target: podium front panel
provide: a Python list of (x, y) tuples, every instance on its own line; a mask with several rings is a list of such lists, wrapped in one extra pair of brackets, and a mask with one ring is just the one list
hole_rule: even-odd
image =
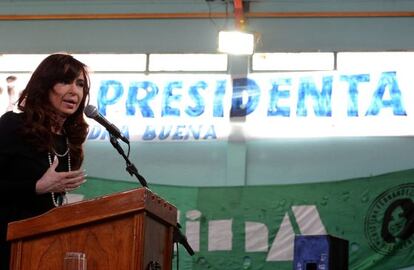
[[(81, 252), (86, 254), (87, 270), (112, 270), (116, 269), (129, 270), (142, 270), (147, 269), (149, 264), (161, 265), (161, 269), (171, 270), (171, 265), (173, 246), (173, 229), (176, 224), (177, 209), (147, 189), (140, 189), (131, 191), (112, 195), (104, 198), (66, 206), (37, 217), (9, 224), (9, 238), (12, 242), (11, 269), (16, 270), (50, 270), (63, 269), (64, 256), (68, 252)], [(55, 225), (49, 223), (54, 220), (62, 220), (66, 213), (67, 224), (60, 222)], [(89, 211), (96, 208), (97, 211), (91, 213), (92, 218), (86, 217), (85, 211)], [(105, 208), (111, 205), (110, 210), (100, 208), (103, 204)]]

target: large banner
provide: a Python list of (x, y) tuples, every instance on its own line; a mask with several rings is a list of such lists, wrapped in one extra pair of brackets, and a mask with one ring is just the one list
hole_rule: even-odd
[[(333, 182), (304, 184), (264, 186), (224, 187), (197, 188), (150, 185), (151, 189), (175, 205), (179, 210), (179, 220), (190, 244), (196, 253), (194, 257), (186, 256), (186, 249), (180, 249), (180, 269), (203, 269), (236, 270), (245, 269), (291, 270), (294, 253), (294, 235), (314, 235), (329, 234), (349, 241), (349, 269), (368, 270), (394, 270), (414, 265), (414, 169), (380, 176)], [(136, 183), (91, 179), (78, 191), (88, 198), (140, 186)]]
[[(91, 74), (91, 104), (96, 106), (99, 112), (118, 127), (130, 140), (141, 141), (208, 141), (226, 139), (231, 134), (248, 138), (313, 137), (336, 136), (405, 136), (414, 134), (413, 118), (414, 114), (414, 90), (411, 73), (404, 70), (392, 71), (338, 72), (255, 73), (243, 78), (232, 78), (228, 75), (220, 74), (121, 74), (117, 73)], [(0, 113), (9, 110), (28, 78), (29, 74), (0, 74)], [(107, 131), (91, 119), (88, 140), (106, 140), (108, 136)]]
[[(403, 71), (365, 72), (364, 73), (328, 72), (307, 72), (260, 74), (251, 74), (245, 78), (237, 78), (230, 80), (230, 76), (216, 75), (189, 75), (177, 74), (155, 75), (100, 75), (94, 77), (94, 86), (99, 86), (91, 100), (97, 104), (99, 112), (120, 124), (125, 134), (137, 140), (152, 141), (214, 140), (227, 138), (234, 125), (239, 126), (238, 131), (248, 138), (305, 137), (324, 136), (375, 136), (410, 135), (414, 134), (414, 128), (411, 124), (414, 113), (414, 90), (409, 78), (410, 74)], [(89, 139), (103, 139), (106, 132), (96, 125), (90, 134)], [(239, 119), (236, 124), (228, 119)]]

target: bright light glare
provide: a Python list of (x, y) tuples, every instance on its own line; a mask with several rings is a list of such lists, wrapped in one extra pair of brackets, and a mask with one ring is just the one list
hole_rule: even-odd
[(220, 31), (219, 34), (218, 47), (218, 51), (224, 53), (239, 55), (249, 55), (253, 54), (254, 50), (254, 35), (250, 33), (234, 31)]
[(72, 56), (85, 64), (94, 72), (142, 72), (146, 70), (146, 54), (72, 54)]
[[(146, 70), (146, 54), (70, 54), (74, 57), (85, 64), (94, 72), (142, 72)], [(44, 60), (49, 54), (5, 54), (0, 56), (0, 72), (33, 72), (43, 59)]]
[(47, 54), (5, 54), (0, 56), (0, 72), (32, 72), (39, 65), (42, 60), (48, 56)]
[(252, 69), (255, 71), (323, 71), (334, 70), (334, 65), (335, 61), (333, 52), (315, 53), (310, 53), (305, 52), (301, 53), (255, 53), (252, 58)]
[(337, 69), (340, 70), (384, 70), (403, 69), (412, 70), (414, 61), (414, 52), (338, 52), (337, 57)]
[(149, 54), (149, 71), (227, 71), (227, 60), (228, 56), (225, 54)]

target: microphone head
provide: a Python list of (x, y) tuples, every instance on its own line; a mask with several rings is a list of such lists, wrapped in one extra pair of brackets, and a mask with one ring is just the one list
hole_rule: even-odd
[(94, 117), (98, 116), (98, 111), (96, 107), (92, 105), (87, 105), (84, 110), (85, 115), (90, 118), (96, 118)]

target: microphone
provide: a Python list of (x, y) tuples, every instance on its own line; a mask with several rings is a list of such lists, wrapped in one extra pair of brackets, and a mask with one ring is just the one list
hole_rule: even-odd
[(88, 117), (93, 119), (106, 128), (109, 133), (125, 142), (125, 143), (129, 144), (129, 140), (123, 135), (117, 127), (108, 121), (105, 117), (100, 114), (95, 106), (91, 105), (87, 105), (84, 110), (85, 115)]

